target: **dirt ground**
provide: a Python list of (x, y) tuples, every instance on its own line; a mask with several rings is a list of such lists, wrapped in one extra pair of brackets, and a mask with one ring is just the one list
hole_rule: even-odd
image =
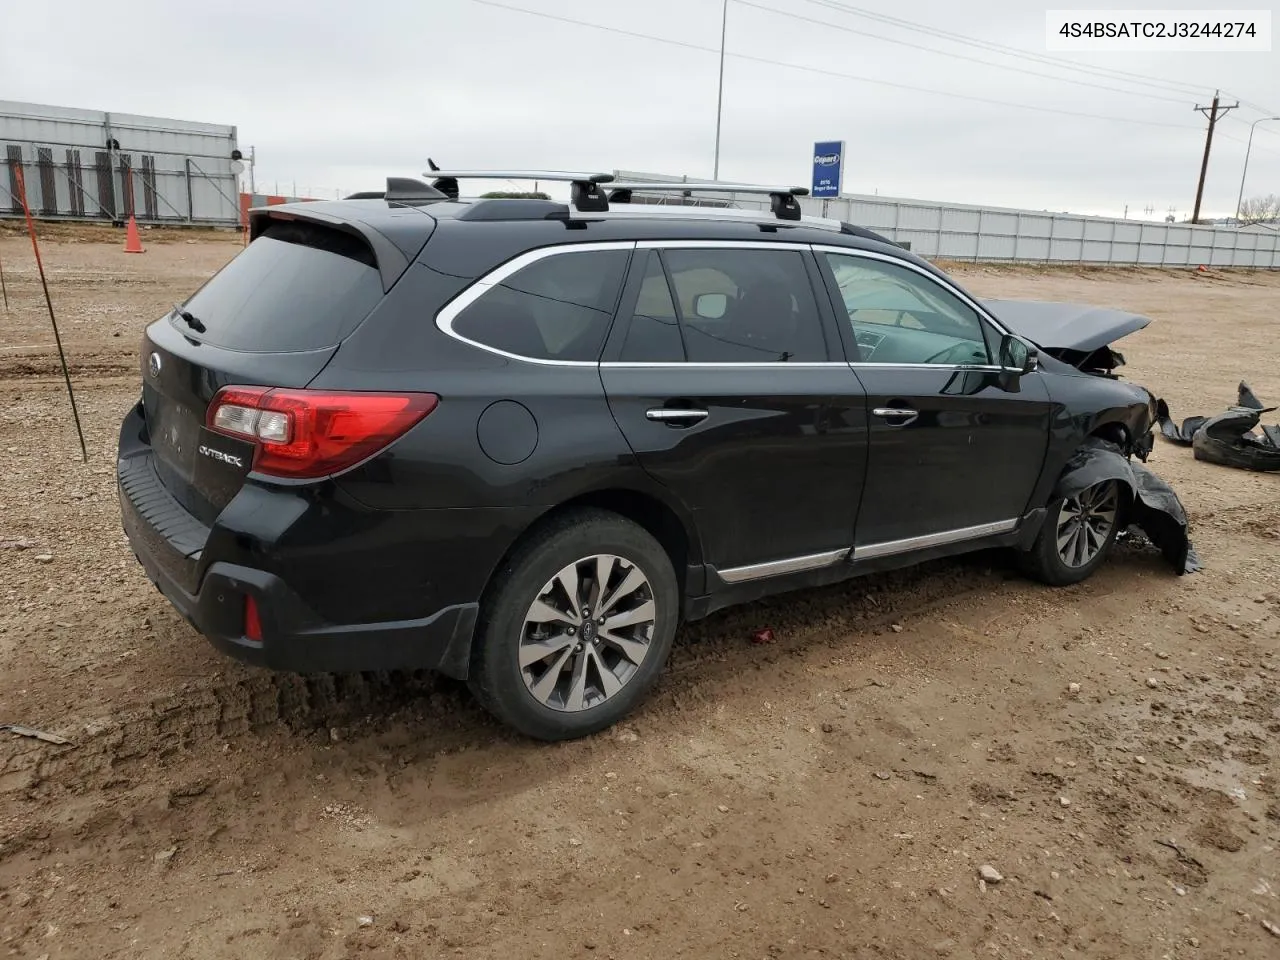
[[(145, 255), (68, 233), (43, 247), (86, 435), (90, 462), (82, 464), (28, 241), (0, 236), (10, 310), (0, 314), (0, 717), (68, 738), (67, 746), (0, 733), (0, 955), (27, 958), (437, 958), (883, 958), (972, 957), (1211, 958), (1280, 957), (1280, 479), (1207, 465), (1160, 440), (1151, 463), (1185, 498), (1204, 572), (1179, 579), (1153, 553), (1128, 545), (1088, 584), (1052, 591), (1014, 577), (1001, 556), (977, 556), (758, 603), (685, 628), (657, 694), (622, 729), (555, 747), (520, 740), (486, 718), (460, 685), (426, 676), (292, 677), (251, 670), (215, 654), (146, 582), (120, 531), (113, 479), (117, 423), (138, 393), (137, 345), (141, 330), (239, 249), (235, 235), (144, 236)], [(1167, 398), (1177, 417), (1224, 408), (1243, 377), (1265, 401), (1280, 402), (1280, 275), (977, 267), (956, 271), (980, 295), (1085, 301), (1143, 311), (1156, 321), (1124, 342), (1128, 375)], [(768, 625), (777, 642), (754, 645), (751, 632)], [(980, 866), (1004, 875), (983, 887)]]

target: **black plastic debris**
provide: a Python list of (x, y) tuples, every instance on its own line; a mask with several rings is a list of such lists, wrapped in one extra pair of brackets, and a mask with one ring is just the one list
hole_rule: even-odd
[(1138, 528), (1163, 556), (1178, 575), (1199, 571), (1202, 567), (1189, 539), (1187, 514), (1177, 495), (1169, 485), (1142, 464), (1129, 460), (1117, 444), (1098, 438), (1092, 438), (1072, 455), (1054, 491), (1054, 498), (1071, 497), (1098, 483), (1111, 479), (1126, 485), (1131, 493), (1128, 525)]
[(1196, 459), (1228, 466), (1257, 471), (1280, 471), (1280, 425), (1262, 425), (1260, 434), (1253, 433), (1263, 414), (1274, 411), (1277, 407), (1265, 407), (1243, 380), (1238, 387), (1237, 403), (1222, 414), (1210, 417), (1196, 416), (1185, 418), (1181, 424), (1174, 424), (1165, 400), (1157, 402), (1157, 417), (1161, 433), (1170, 442), (1184, 446), (1191, 446)]

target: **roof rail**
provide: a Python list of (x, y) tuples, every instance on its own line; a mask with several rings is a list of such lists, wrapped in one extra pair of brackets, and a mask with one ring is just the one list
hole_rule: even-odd
[(690, 182), (686, 181), (673, 182), (669, 181), (657, 182), (628, 181), (611, 184), (610, 199), (617, 198), (617, 202), (629, 202), (634, 192), (648, 193), (655, 192), (674, 192), (687, 195), (697, 192), (764, 194), (770, 195), (771, 210), (777, 219), (793, 221), (801, 220), (801, 212), (797, 197), (808, 195), (809, 190), (803, 187), (773, 186), (728, 183), (709, 181)]

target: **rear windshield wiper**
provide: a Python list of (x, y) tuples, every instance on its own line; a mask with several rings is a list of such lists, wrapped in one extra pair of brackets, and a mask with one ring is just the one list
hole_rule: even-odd
[(195, 315), (188, 311), (184, 310), (181, 306), (174, 304), (174, 311), (190, 328), (200, 333), (206, 332), (206, 327)]

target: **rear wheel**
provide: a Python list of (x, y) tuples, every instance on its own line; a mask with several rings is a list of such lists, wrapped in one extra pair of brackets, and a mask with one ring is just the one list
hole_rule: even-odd
[(1024, 556), (1024, 566), (1029, 574), (1050, 585), (1066, 585), (1079, 582), (1090, 576), (1105, 560), (1119, 531), (1121, 511), (1121, 490), (1117, 480), (1106, 480), (1085, 489), (1074, 495), (1054, 502), (1033, 546)]
[(532, 535), (513, 555), (497, 576), (497, 585), (484, 604), (474, 647), (470, 686), (478, 700), (495, 716), (526, 735), (545, 740), (561, 740), (587, 735), (608, 727), (630, 712), (652, 686), (666, 661), (677, 624), (678, 588), (671, 562), (662, 546), (641, 527), (606, 511), (585, 510), (563, 515)]

